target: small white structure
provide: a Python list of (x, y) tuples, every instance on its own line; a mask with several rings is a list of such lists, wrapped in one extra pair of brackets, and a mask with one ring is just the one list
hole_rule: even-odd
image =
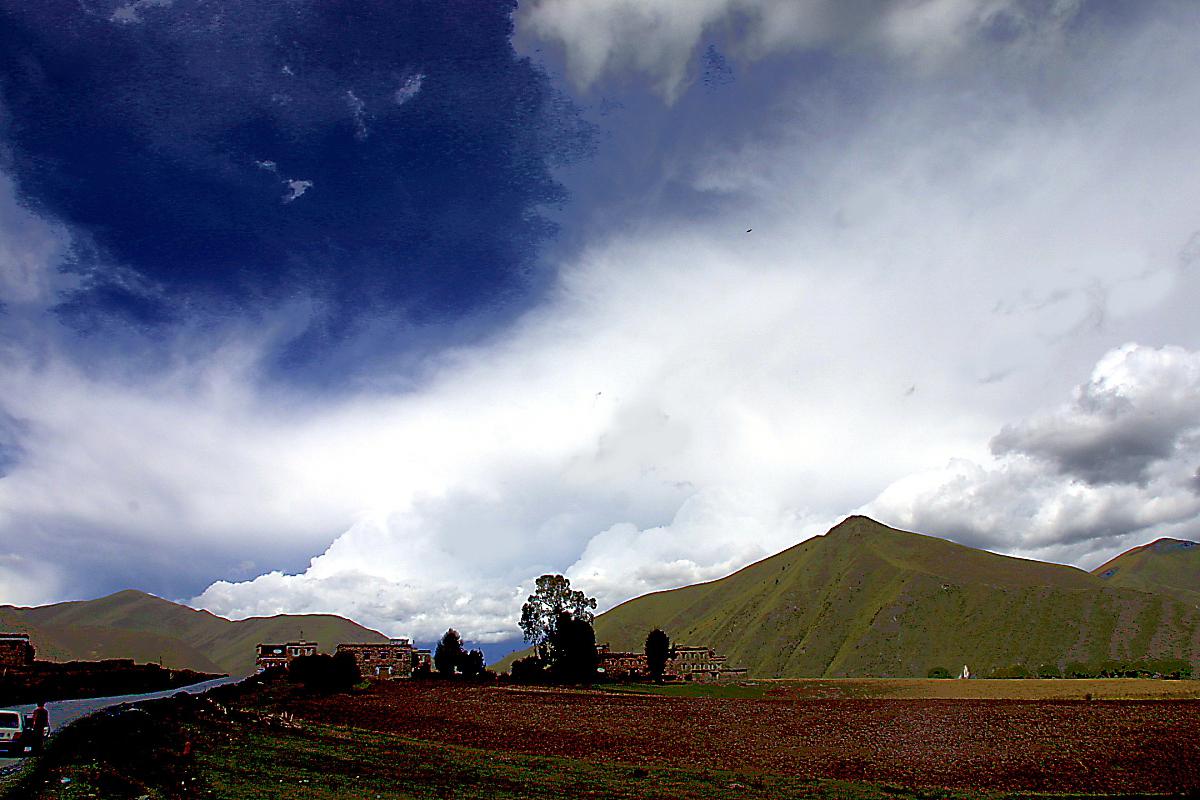
[(971, 673), (967, 665), (964, 664), (961, 672), (958, 679), (968, 679), (971, 677)]

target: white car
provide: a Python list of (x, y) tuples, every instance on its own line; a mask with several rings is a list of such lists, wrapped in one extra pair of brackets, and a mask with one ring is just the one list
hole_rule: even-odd
[(33, 728), (32, 715), (27, 716), (16, 710), (8, 709), (0, 709), (0, 755), (6, 755), (10, 757), (18, 757), (24, 755), (26, 751), (32, 749), (34, 732)]

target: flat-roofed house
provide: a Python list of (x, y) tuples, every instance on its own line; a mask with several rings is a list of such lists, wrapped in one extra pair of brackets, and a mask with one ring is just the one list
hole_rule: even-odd
[(274, 667), (280, 667), (287, 668), (295, 658), (316, 655), (318, 643), (302, 640), (283, 643), (261, 643), (256, 646), (256, 670), (260, 673), (267, 669)]
[(35, 658), (35, 651), (28, 634), (24, 633), (0, 633), (0, 668), (27, 668), (32, 666)]
[(383, 680), (411, 677), (416, 663), (416, 652), (408, 638), (394, 638), (386, 643), (344, 643), (337, 645), (336, 653), (348, 653), (354, 657), (363, 678)]
[(744, 668), (730, 667), (727, 663), (727, 657), (706, 646), (676, 646), (673, 650), (673, 657), (669, 662), (669, 670), (677, 674), (685, 681), (714, 682), (744, 678), (749, 672)]
[(613, 651), (608, 643), (597, 644), (597, 668), (608, 678), (614, 680), (642, 680), (649, 677), (648, 663), (644, 653)]

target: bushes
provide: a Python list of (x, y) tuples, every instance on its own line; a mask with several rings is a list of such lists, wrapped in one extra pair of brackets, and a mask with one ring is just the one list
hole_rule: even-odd
[(1047, 663), (1038, 666), (1036, 672), (1037, 678), (1048, 679), (1061, 678), (1063, 675), (1057, 664)]
[(951, 673), (944, 667), (939, 666), (937, 667), (931, 668), (927, 674), (927, 677), (933, 679), (948, 679), (952, 677)]
[(537, 683), (544, 682), (548, 676), (541, 660), (534, 655), (516, 660), (512, 665), (510, 675), (513, 681), (519, 683)]
[(989, 678), (1069, 678), (1076, 679), (1099, 678), (1146, 678), (1187, 679), (1193, 676), (1193, 666), (1189, 661), (1181, 659), (1159, 659), (1128, 662), (1109, 660), (1092, 665), (1077, 661), (1068, 662), (1061, 671), (1055, 663), (1040, 664), (1034, 672), (1022, 664), (995, 668), (988, 673)]

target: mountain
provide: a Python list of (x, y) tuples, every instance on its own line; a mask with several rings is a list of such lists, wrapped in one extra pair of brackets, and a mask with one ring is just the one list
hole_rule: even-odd
[(343, 618), (327, 614), (281, 615), (232, 621), (203, 610), (197, 610), (135, 590), (126, 590), (102, 598), (36, 607), (0, 606), (0, 631), (29, 632), (41, 658), (60, 661), (77, 659), (130, 658), (140, 662), (162, 661), (163, 666), (237, 675), (253, 672), (256, 643), (304, 638), (319, 643), (322, 652), (332, 652), (339, 642), (387, 642), (385, 635)]
[(1167, 538), (1162, 539), (1127, 551), (1094, 570), (1093, 574), (1106, 581), (1109, 585), (1169, 593), (1194, 605), (1200, 605), (1200, 543)]
[[(854, 676), (922, 676), (937, 665), (955, 671), (965, 663), (977, 674), (1021, 664), (1035, 670), (1039, 665), (1174, 658), (1200, 662), (1200, 608), (1155, 584), (1159, 580), (1186, 581), (1186, 571), (1165, 567), (1140, 571), (1120, 565), (1108, 579), (1071, 567), (999, 555), (932, 537), (893, 529), (857, 515), (829, 531), (717, 581), (646, 595), (621, 604), (596, 618), (597, 640), (610, 642), (615, 649), (641, 650), (648, 630), (663, 627), (675, 643), (710, 645), (759, 677)], [(1143, 577), (1123, 584), (1113, 578), (1128, 573)]]

